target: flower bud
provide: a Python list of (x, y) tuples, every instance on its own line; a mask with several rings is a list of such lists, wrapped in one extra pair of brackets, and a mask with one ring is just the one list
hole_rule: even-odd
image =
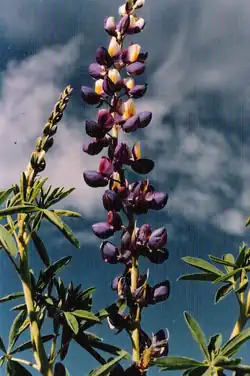
[(140, 128), (144, 128), (148, 126), (147, 125), (151, 122), (152, 118), (152, 113), (150, 112), (145, 111), (140, 113), (139, 112), (140, 124)]
[(113, 81), (108, 77), (110, 76), (105, 76), (103, 83), (103, 89), (106, 94), (110, 96), (113, 95), (116, 90), (116, 86)]
[(105, 68), (102, 66), (96, 63), (92, 63), (91, 65), (90, 63), (89, 70), (89, 74), (95, 79), (99, 79), (103, 78), (106, 72)]
[[(145, 85), (135, 85), (129, 92), (130, 97), (132, 97), (136, 99), (140, 98), (145, 95), (145, 94), (147, 90), (147, 84), (143, 84)], [(140, 128), (142, 128), (141, 125)]]
[(167, 233), (166, 229), (162, 227), (163, 228), (159, 228), (153, 231), (149, 239), (148, 246), (152, 249), (157, 249), (162, 248), (165, 244), (167, 240)]
[(117, 211), (121, 210), (122, 206), (122, 203), (117, 193), (112, 190), (106, 190), (104, 194), (102, 199), (104, 208), (108, 211), (113, 210), (117, 210)]
[(129, 78), (125, 78), (123, 81), (124, 85), (128, 88), (127, 89), (131, 90), (135, 85), (134, 79), (130, 77)]
[(120, 165), (125, 164), (129, 165), (130, 164), (131, 154), (129, 148), (127, 144), (123, 142), (119, 143), (115, 148), (113, 156), (115, 163)]
[(120, 53), (121, 49), (121, 46), (117, 41), (115, 37), (112, 37), (109, 45), (108, 52), (111, 57), (115, 57), (116, 56)]
[(108, 34), (115, 37), (117, 33), (116, 32), (116, 27), (115, 18), (113, 17), (109, 17), (105, 19), (104, 24), (104, 28)]
[(82, 86), (81, 89), (81, 95), (84, 101), (89, 104), (93, 105), (101, 103), (100, 102), (100, 97), (95, 91), (88, 87), (84, 86)]
[(120, 20), (116, 27), (117, 32), (120, 32), (121, 34), (125, 34), (127, 31), (129, 27), (130, 23), (130, 18), (128, 14), (125, 14)]
[(108, 73), (108, 76), (114, 84), (118, 84), (116, 83), (121, 80), (121, 78), (120, 74), (117, 69), (110, 69)]
[(112, 66), (113, 62), (113, 60), (109, 54), (106, 48), (102, 46), (98, 48), (96, 52), (96, 62), (102, 66), (108, 67), (108, 68)]
[(140, 123), (139, 116), (137, 115), (133, 115), (135, 116), (130, 117), (123, 125), (122, 127), (124, 131), (124, 132), (128, 133), (133, 132), (138, 128), (139, 128)]
[(115, 264), (119, 262), (118, 261), (119, 251), (117, 247), (111, 243), (107, 241), (104, 241), (101, 245), (100, 250), (101, 248), (101, 254), (104, 261), (111, 264)]
[(106, 109), (101, 109), (103, 110), (99, 110), (98, 115), (98, 124), (100, 124), (102, 128), (105, 132), (105, 133), (109, 132), (112, 128), (114, 124), (114, 120), (112, 116), (108, 110)]
[(99, 95), (100, 96), (104, 94), (103, 85), (104, 80), (102, 79), (98, 79), (100, 80), (95, 81), (95, 93)]
[(147, 245), (149, 238), (152, 232), (151, 228), (149, 224), (143, 224), (139, 229), (137, 233), (136, 239), (136, 243), (139, 245)]
[(110, 176), (113, 172), (113, 166), (112, 161), (108, 158), (104, 156), (102, 157), (101, 157), (99, 165), (99, 172), (103, 175), (107, 177), (111, 177)]
[(167, 300), (170, 294), (170, 284), (168, 280), (154, 286), (152, 289), (152, 299), (150, 302), (151, 304), (155, 304), (159, 302), (161, 302)]
[(132, 63), (136, 61), (140, 53), (141, 47), (139, 44), (132, 44), (132, 45), (128, 47), (127, 52), (127, 58), (130, 63)]
[(82, 149), (84, 152), (92, 156), (94, 155), (98, 155), (103, 149), (103, 145), (99, 142), (93, 141), (94, 142), (85, 143), (83, 144)]
[(119, 231), (120, 230), (122, 225), (122, 221), (120, 216), (117, 212), (113, 210), (108, 212), (108, 221), (109, 225), (113, 227), (115, 231)]
[(85, 124), (85, 128), (86, 132), (90, 137), (99, 138), (103, 138), (105, 135), (105, 131), (104, 133), (103, 129), (100, 124), (99, 124), (92, 120), (86, 120)]
[(108, 183), (108, 179), (107, 179), (101, 174), (95, 171), (89, 170), (87, 172), (86, 170), (83, 174), (84, 179), (87, 185), (94, 188), (99, 187), (105, 187)]
[(114, 230), (112, 226), (108, 225), (110, 224), (106, 222), (98, 222), (92, 226), (92, 229), (96, 236), (101, 239), (106, 239), (108, 238), (114, 234)]
[(126, 70), (127, 68), (127, 73), (131, 75), (140, 75), (144, 73), (145, 69), (145, 64), (141, 62), (134, 62), (134, 63), (127, 65)]
[(153, 210), (160, 210), (165, 207), (166, 204), (168, 200), (168, 195), (167, 193), (159, 192), (152, 192), (154, 193), (150, 193), (146, 196), (146, 200), (147, 200), (149, 204), (149, 208)]

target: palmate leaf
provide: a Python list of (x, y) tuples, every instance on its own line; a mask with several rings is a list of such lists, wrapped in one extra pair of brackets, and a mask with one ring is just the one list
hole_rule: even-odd
[(43, 242), (39, 236), (34, 230), (31, 234), (31, 237), (36, 249), (39, 256), (44, 264), (48, 267), (50, 264), (50, 259), (46, 248)]
[(176, 280), (182, 280), (199, 281), (213, 281), (217, 279), (217, 275), (213, 273), (195, 273), (191, 274), (186, 274), (181, 276)]
[(233, 356), (246, 341), (249, 340), (250, 336), (250, 328), (248, 328), (237, 335), (231, 339), (222, 347), (220, 355), (229, 357)]
[(58, 187), (52, 190), (51, 192), (52, 187), (50, 186), (46, 192), (44, 193), (44, 197), (43, 202), (46, 208), (48, 208), (64, 199), (65, 198), (72, 193), (75, 189), (76, 188), (72, 188), (66, 191), (65, 192), (63, 187)]
[(159, 358), (153, 361), (152, 364), (157, 366), (161, 368), (163, 370), (184, 370), (196, 367), (200, 367), (205, 365), (204, 364), (195, 360), (191, 358), (174, 356), (167, 356), (169, 357), (165, 357)]
[(89, 321), (94, 321), (98, 323), (100, 323), (100, 319), (95, 315), (91, 312), (84, 310), (74, 310), (76, 311), (71, 311), (71, 314), (79, 318)]
[(0, 303), (2, 303), (13, 300), (19, 298), (24, 297), (24, 293), (22, 292), (15, 292), (17, 293), (12, 293), (4, 297), (0, 298)]
[(186, 263), (193, 266), (206, 272), (214, 273), (215, 275), (222, 276), (224, 275), (224, 273), (213, 265), (204, 260), (199, 258), (186, 256), (181, 259)]
[(12, 348), (17, 340), (21, 332), (22, 325), (23, 325), (26, 319), (27, 314), (25, 310), (19, 312), (14, 320), (9, 333), (9, 337), (8, 354)]
[(115, 358), (108, 362), (106, 364), (99, 367), (89, 373), (89, 376), (103, 376), (108, 375), (117, 364), (125, 357), (127, 353), (125, 351), (121, 351), (121, 354)]
[(68, 257), (64, 257), (58, 260), (53, 263), (40, 274), (37, 284), (37, 287), (44, 289), (48, 284), (53, 277), (59, 272), (70, 262), (72, 258), (71, 256), (66, 256)]
[(13, 191), (13, 188), (10, 188), (6, 190), (1, 190), (0, 193), (0, 206), (6, 201), (9, 196)]
[(16, 257), (18, 252), (16, 243), (13, 238), (11, 234), (6, 230), (4, 226), (0, 225), (0, 241), (2, 245), (5, 249), (8, 252), (13, 256), (11, 257)]
[(79, 330), (79, 325), (77, 320), (74, 315), (70, 312), (64, 312), (64, 315), (68, 324), (70, 328), (74, 333), (75, 334), (77, 334)]
[(19, 363), (15, 361), (9, 360), (8, 361), (6, 364), (6, 375), (9, 376), (32, 376), (32, 374), (24, 367)]
[[(11, 356), (12, 355), (16, 353), (20, 352), (33, 348), (33, 346), (32, 341), (27, 341), (10, 352)], [(47, 336), (42, 336), (41, 339), (43, 343), (47, 342), (51, 340), (56, 336), (53, 335), (45, 335)]]
[(190, 331), (194, 339), (200, 346), (204, 354), (208, 361), (210, 359), (210, 355), (206, 344), (206, 340), (205, 336), (200, 327), (198, 323), (188, 312), (184, 312), (184, 317)]
[(228, 295), (233, 289), (233, 285), (230, 283), (227, 284), (222, 286), (217, 289), (215, 296), (215, 304), (219, 302), (222, 299)]
[(80, 244), (78, 240), (75, 237), (72, 231), (60, 218), (55, 212), (55, 211), (44, 209), (43, 208), (43, 212), (46, 218), (60, 230), (63, 234), (65, 238), (78, 248), (80, 248)]

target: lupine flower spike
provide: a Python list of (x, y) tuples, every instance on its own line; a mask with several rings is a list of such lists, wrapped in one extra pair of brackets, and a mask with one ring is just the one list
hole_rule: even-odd
[[(116, 311), (112, 312), (108, 318), (109, 327), (119, 332), (125, 329), (130, 335), (133, 346), (133, 364), (124, 373), (128, 375), (145, 374), (151, 360), (168, 353), (168, 335), (161, 329), (150, 339), (141, 328), (141, 316), (143, 309), (149, 305), (153, 305), (168, 299), (170, 292), (170, 283), (166, 280), (151, 287), (148, 281), (149, 275), (140, 275), (139, 268), (139, 257), (146, 257), (151, 263), (160, 264), (167, 260), (168, 252), (165, 246), (167, 242), (167, 232), (165, 228), (152, 229), (149, 224), (143, 224), (137, 228), (136, 216), (150, 211), (163, 209), (167, 203), (168, 195), (163, 192), (156, 192), (149, 180), (145, 179), (133, 182), (129, 182), (124, 174), (129, 165), (134, 172), (145, 175), (149, 173), (154, 167), (154, 162), (150, 159), (141, 157), (140, 142), (130, 146), (118, 140), (119, 131), (127, 133), (131, 133), (141, 128), (146, 128), (152, 120), (152, 113), (148, 111), (137, 112), (135, 100), (143, 97), (147, 90), (147, 83), (137, 84), (136, 77), (144, 73), (148, 54), (144, 52), (139, 44), (130, 43), (126, 48), (124, 42), (126, 36), (139, 33), (145, 28), (145, 21), (134, 13), (144, 5), (145, 0), (129, 0), (119, 8), (120, 19), (116, 21), (112, 16), (106, 18), (104, 22), (104, 28), (110, 37), (110, 41), (107, 47), (101, 46), (97, 49), (95, 60), (89, 67), (89, 73), (94, 81), (94, 88), (81, 87), (82, 98), (87, 104), (96, 105), (104, 108), (98, 110), (97, 119), (86, 121), (86, 134), (93, 139), (83, 145), (83, 151), (91, 155), (96, 155), (107, 149), (107, 156), (101, 156), (99, 166), (96, 171), (85, 171), (83, 175), (85, 182), (91, 187), (107, 187), (102, 198), (103, 205), (107, 215), (104, 221), (93, 224), (92, 228), (95, 235), (99, 238), (104, 240), (100, 247), (102, 259), (109, 264), (124, 264), (124, 272), (113, 280), (111, 287), (117, 294), (119, 299), (127, 304), (130, 314), (123, 315)], [(108, 239), (119, 231), (122, 244), (116, 246)], [(123, 223), (123, 218), (127, 218), (127, 223)]]

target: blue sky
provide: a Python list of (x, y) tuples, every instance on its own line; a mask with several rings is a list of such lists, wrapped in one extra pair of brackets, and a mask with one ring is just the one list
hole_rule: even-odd
[[(187, 255), (202, 257), (208, 253), (218, 256), (230, 252), (236, 254), (243, 239), (247, 242), (249, 238), (248, 231), (244, 229), (244, 223), (250, 212), (249, 132), (248, 128), (250, 108), (250, 51), (249, 47), (250, 27), (249, 21), (250, 7), (249, 0), (165, 0), (147, 0), (141, 13), (148, 23), (143, 33), (130, 39), (141, 44), (142, 50), (149, 52), (146, 79), (149, 84), (147, 95), (137, 102), (137, 110), (153, 111), (153, 120), (149, 127), (125, 138), (132, 146), (134, 139), (141, 140), (143, 155), (154, 158), (156, 166), (150, 177), (158, 189), (169, 192), (169, 202), (165, 210), (146, 218), (155, 227), (166, 226), (169, 234), (169, 259), (164, 265), (150, 268), (150, 283), (154, 284), (169, 278), (172, 285), (172, 294), (167, 302), (147, 310), (144, 321), (145, 328), (151, 333), (165, 326), (170, 330), (170, 354), (201, 358), (184, 323), (182, 311), (187, 310), (198, 319), (207, 336), (221, 331), (227, 340), (237, 316), (237, 307), (232, 296), (215, 307), (213, 301), (214, 288), (206, 284), (175, 282), (178, 276), (191, 270), (179, 259)], [(91, 224), (105, 217), (101, 204), (101, 189), (90, 189), (83, 183), (82, 172), (86, 169), (96, 169), (99, 157), (89, 157), (81, 152), (81, 144), (85, 141), (84, 120), (94, 118), (95, 110), (84, 107), (79, 95), (80, 84), (89, 85), (91, 81), (87, 74), (88, 65), (94, 61), (94, 55), (98, 45), (107, 45), (108, 38), (103, 29), (103, 18), (116, 14), (121, 2), (114, 0), (73, 0), (69, 2), (54, 0), (1, 0), (0, 25), (0, 130), (2, 142), (0, 153), (0, 172), (1, 190), (15, 183), (24, 167), (46, 120), (59, 94), (68, 82), (75, 89), (72, 99), (58, 130), (55, 145), (48, 156), (46, 173), (50, 178), (51, 184), (77, 188), (64, 205), (81, 212), (84, 220), (72, 222), (72, 227), (82, 243), (80, 251), (72, 248), (53, 230), (45, 228), (43, 238), (54, 260), (69, 254), (73, 254), (73, 261), (64, 274), (66, 280), (72, 280), (85, 286), (97, 286), (93, 304), (98, 309), (111, 302), (116, 297), (109, 287), (111, 279), (121, 270), (119, 266), (104, 265), (99, 255), (99, 242), (91, 232)], [(72, 348), (67, 364), (72, 376), (83, 376), (97, 364), (80, 349)], [(1, 254), (1, 295), (20, 290), (19, 283), (6, 258)], [(114, 342), (121, 347), (128, 348), (128, 341), (124, 335), (114, 336), (105, 325), (97, 329), (107, 342)], [(0, 306), (0, 334), (7, 338), (7, 328), (14, 316), (8, 312), (8, 306)], [(32, 252), (31, 261), (35, 271), (41, 266)], [(248, 354), (250, 346), (245, 345), (242, 355)], [(143, 262), (144, 271), (149, 264)]]

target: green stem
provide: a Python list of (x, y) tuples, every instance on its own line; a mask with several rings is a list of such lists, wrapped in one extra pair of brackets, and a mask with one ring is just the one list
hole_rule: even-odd
[(12, 357), (11, 356), (11, 360), (22, 364), (27, 365), (37, 370), (39, 370), (37, 365), (33, 363), (23, 359)]
[[(133, 349), (132, 358), (134, 362), (139, 363), (140, 359), (140, 347), (139, 338), (140, 318), (140, 307), (135, 307), (136, 312), (134, 323), (134, 328), (132, 332), (131, 336), (133, 347)], [(138, 269), (138, 261), (136, 257), (132, 257), (132, 266), (130, 271), (131, 277), (131, 293), (134, 293), (137, 287)]]

